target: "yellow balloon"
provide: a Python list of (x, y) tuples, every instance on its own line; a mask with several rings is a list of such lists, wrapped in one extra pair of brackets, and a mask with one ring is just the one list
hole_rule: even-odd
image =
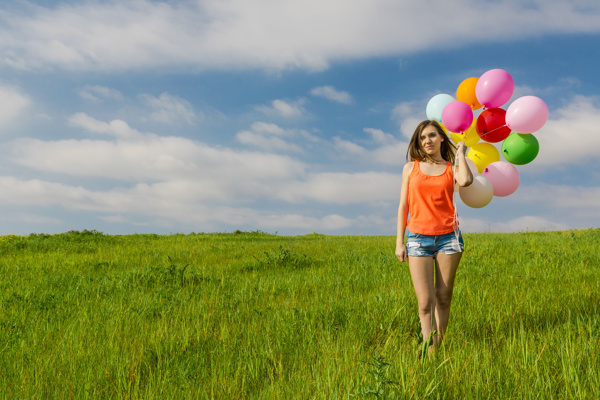
[(487, 166), (492, 163), (500, 160), (500, 156), (499, 152), (494, 145), (486, 142), (477, 143), (470, 148), (467, 154), (467, 158), (471, 159), (477, 167), (479, 173), (482, 173)]
[(479, 142), (481, 138), (480, 137), (477, 132), (476, 125), (477, 127), (477, 119), (473, 117), (473, 121), (471, 125), (465, 132), (461, 133), (448, 132), (452, 141), (456, 144), (461, 141), (464, 142), (467, 147), (470, 147)]
[(450, 133), (444, 125), (443, 123), (439, 123), (439, 124), (442, 128), (446, 134), (447, 135), (448, 135), (449, 137)]

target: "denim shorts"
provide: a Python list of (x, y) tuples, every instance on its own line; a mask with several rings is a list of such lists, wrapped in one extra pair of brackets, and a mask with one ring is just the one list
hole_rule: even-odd
[(408, 256), (414, 256), (418, 257), (429, 256), (433, 256), (437, 253), (453, 254), (465, 251), (464, 250), (464, 242), (460, 230), (458, 229), (455, 231), (450, 233), (439, 235), (424, 235), (411, 232), (407, 230), (407, 240), (406, 247)]

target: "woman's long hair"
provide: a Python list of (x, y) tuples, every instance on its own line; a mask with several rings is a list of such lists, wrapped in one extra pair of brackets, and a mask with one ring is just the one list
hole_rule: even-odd
[(421, 146), (420, 136), (424, 129), (429, 126), (433, 126), (444, 140), (442, 141), (440, 151), (443, 159), (454, 164), (456, 148), (449, 138), (446, 132), (438, 122), (434, 120), (424, 120), (417, 126), (409, 144), (406, 157), (408, 162), (417, 160), (420, 161), (430, 159), (430, 156), (425, 152)]

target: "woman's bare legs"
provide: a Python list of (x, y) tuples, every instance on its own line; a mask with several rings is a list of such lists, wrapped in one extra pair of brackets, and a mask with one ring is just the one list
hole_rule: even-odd
[(436, 300), (435, 296), (434, 275), (434, 257), (420, 257), (408, 256), (409, 268), (414, 288), (416, 293), (418, 305), (418, 309), (422, 332), (423, 340), (426, 341), (437, 328), (435, 313)]
[(448, 323), (453, 289), (456, 273), (462, 253), (449, 254), (440, 253), (433, 257), (408, 257), (410, 272), (418, 303), (419, 316), (422, 330), (423, 340), (427, 341), (434, 330), (438, 332), (433, 338), (433, 345), (436, 349), (440, 344)]
[(448, 254), (442, 253), (438, 253), (435, 258), (436, 259), (435, 266), (436, 270), (435, 277), (435, 295), (436, 299), (435, 316), (438, 332), (436, 347), (440, 344), (448, 324), (455, 277), (462, 253)]

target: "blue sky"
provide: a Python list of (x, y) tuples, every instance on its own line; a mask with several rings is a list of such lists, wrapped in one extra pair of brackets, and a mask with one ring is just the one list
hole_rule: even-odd
[(426, 118), (425, 108), (430, 98), (439, 93), (455, 95), (459, 82), (498, 67), (510, 73), (516, 85), (512, 100), (525, 95), (539, 96), (547, 103), (551, 115), (544, 127), (534, 134), (540, 143), (540, 155), (530, 164), (518, 167), (522, 183), (513, 195), (494, 198), (488, 206), (473, 210), (455, 197), (464, 232), (543, 230), (600, 227), (600, 4), (594, 0), (568, 1), (476, 1), (334, 0), (276, 1), (266, 0), (128, 1), (82, 1), (17, 1), (0, 4), (0, 234), (51, 233), (85, 229), (114, 234), (138, 233), (217, 232), (256, 230), (287, 235), (311, 233), (393, 235), (407, 142), (418, 122)]

